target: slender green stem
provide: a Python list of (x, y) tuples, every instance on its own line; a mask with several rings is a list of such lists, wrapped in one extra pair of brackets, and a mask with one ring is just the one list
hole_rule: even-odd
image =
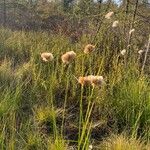
[[(82, 106), (83, 94), (83, 84), (81, 88), (81, 93), (80, 104), (80, 108), (79, 121), (79, 129), (78, 140), (78, 144), (80, 139), (81, 133), (82, 124), (83, 118)], [(78, 150), (80, 149), (79, 145), (78, 147)]]
[(89, 137), (92, 125), (92, 122), (90, 122), (90, 123), (86, 137), (83, 145), (82, 150), (83, 150), (87, 149), (85, 148), (88, 142)]
[(78, 147), (79, 150), (82, 143), (83, 139), (85, 135), (85, 131), (86, 132), (89, 121), (91, 114), (94, 104), (94, 101), (91, 105), (91, 99), (93, 95), (93, 92), (94, 88), (93, 86), (92, 90), (89, 100), (88, 105), (87, 112), (86, 110), (85, 123), (83, 125), (82, 132), (79, 140)]
[[(63, 137), (63, 132), (64, 128), (63, 130), (64, 126), (65, 113), (67, 101), (68, 93), (69, 83), (69, 79), (67, 77), (67, 82), (65, 94), (65, 98), (63, 110), (63, 117), (62, 121), (61, 134)], [(68, 76), (69, 70), (69, 69), (68, 67), (67, 74)]]

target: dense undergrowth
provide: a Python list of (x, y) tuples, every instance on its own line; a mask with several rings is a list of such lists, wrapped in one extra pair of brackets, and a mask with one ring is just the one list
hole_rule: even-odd
[[(138, 55), (139, 48), (145, 48), (144, 45), (148, 45), (148, 38), (140, 46), (136, 36), (137, 32), (134, 32), (128, 44), (128, 28), (124, 35), (121, 31), (121, 26), (114, 28), (111, 27), (112, 22), (108, 20), (100, 29), (93, 41), (93, 37), (89, 35), (83, 35), (78, 42), (73, 43), (69, 38), (61, 34), (54, 35), (46, 32), (40, 32), (12, 31), (8, 29), (1, 28), (0, 31), (0, 123), (0, 150), (11, 150), (32, 149), (42, 150), (46, 149), (53, 150), (70, 150), (74, 149), (89, 150), (90, 148), (103, 150), (148, 150), (150, 137), (150, 97), (149, 58), (147, 58), (143, 72), (141, 71), (144, 59), (144, 54)], [(101, 87), (83, 86), (79, 84), (77, 80), (79, 76), (85, 76), (88, 75), (103, 75), (106, 84)], [(61, 55), (68, 51), (74, 51), (77, 55), (74, 61), (68, 65), (64, 65), (61, 60)], [(54, 60), (50, 62), (43, 62), (40, 56), (41, 52), (51, 52), (54, 56)], [(84, 54), (83, 49), (89, 42), (96, 45), (95, 51), (89, 54)], [(127, 48), (127, 54), (121, 55), (120, 51)]]

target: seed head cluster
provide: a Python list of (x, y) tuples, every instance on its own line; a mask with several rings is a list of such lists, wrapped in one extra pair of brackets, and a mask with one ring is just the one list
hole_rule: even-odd
[(88, 75), (90, 76), (80, 77), (79, 77), (78, 81), (81, 85), (85, 86), (83, 85), (91, 85), (95, 87), (96, 86), (100, 86), (104, 84), (105, 83), (103, 78), (104, 77), (100, 76)]
[(126, 53), (126, 49), (124, 49), (120, 52), (121, 54), (122, 55), (124, 56)]
[(61, 56), (62, 61), (64, 64), (68, 64), (72, 62), (75, 58), (76, 57), (76, 53), (74, 51), (70, 51), (68, 52), (67, 52)]
[(54, 58), (52, 53), (44, 52), (42, 54), (41, 52), (41, 57), (44, 62), (52, 61)]
[[(92, 85), (93, 87), (98, 86), (98, 87), (102, 86), (105, 82), (103, 76), (99, 76), (89, 75), (87, 76), (81, 76), (77, 79), (79, 84), (84, 85), (82, 86), (88, 85)], [(61, 59), (64, 64), (70, 64), (76, 57), (76, 53), (74, 51), (70, 51), (68, 52), (67, 52), (61, 56)], [(44, 62), (52, 61), (54, 59), (53, 54), (48, 52), (45, 52), (41, 54), (41, 57)], [(95, 49), (95, 45), (89, 44), (87, 44), (84, 48), (84, 52), (85, 54), (89, 54), (93, 52)], [(107, 19), (111, 19), (112, 15), (113, 17), (114, 12), (110, 12), (105, 15), (106, 20)], [(115, 28), (119, 25), (119, 21), (117, 20), (113, 22), (112, 27)], [(126, 53), (126, 49), (124, 49), (120, 51), (120, 53), (123, 57)], [(131, 29), (129, 32), (129, 36), (130, 35), (134, 32), (135, 32), (135, 29)], [(139, 50), (138, 53), (140, 55), (144, 52), (143, 50)]]
[(91, 44), (87, 44), (84, 49), (84, 53), (87, 54), (88, 54), (94, 51), (95, 50), (95, 46)]
[(112, 25), (113, 28), (115, 28), (119, 25), (119, 21), (114, 21)]
[(144, 50), (139, 50), (138, 53), (140, 55), (142, 55), (144, 52)]
[(115, 12), (110, 12), (106, 14), (105, 17), (107, 19), (111, 19), (111, 18), (114, 13)]
[(131, 29), (129, 32), (129, 35), (131, 35), (134, 31), (135, 33), (135, 29)]

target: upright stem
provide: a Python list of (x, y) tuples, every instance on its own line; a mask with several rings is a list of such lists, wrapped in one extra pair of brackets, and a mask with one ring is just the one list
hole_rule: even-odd
[[(67, 102), (68, 94), (69, 83), (69, 79), (67, 78), (67, 82), (65, 94), (65, 99), (63, 109), (63, 117), (62, 121), (61, 134), (63, 138), (64, 123), (66, 122), (64, 122), (65, 120), (65, 115)], [(70, 67), (69, 65), (67, 72), (67, 76), (68, 76), (69, 72), (69, 67)]]
[(129, 7), (129, 0), (125, 1), (127, 0), (124, 0), (125, 8), (125, 13), (126, 13), (124, 25), (124, 34), (126, 34), (126, 25), (128, 21)]
[(134, 27), (134, 23), (135, 19), (137, 13), (138, 5), (139, 0), (136, 0), (136, 3), (134, 9), (134, 14), (133, 14), (131, 27), (132, 29)]
[(126, 17), (128, 15), (129, 7), (129, 0), (127, 0), (126, 7)]
[[(80, 140), (81, 136), (81, 131), (83, 118), (82, 106), (83, 92), (83, 84), (81, 88), (81, 93), (80, 104), (80, 108), (79, 121), (79, 127), (78, 140), (78, 144), (79, 144)], [(78, 150), (80, 150), (80, 149), (79, 145), (78, 145)]]
[[(78, 143), (78, 150), (80, 150), (81, 149), (81, 145), (83, 141), (84, 137), (86, 138), (87, 139), (89, 135), (90, 131), (90, 128), (88, 128), (89, 120), (93, 109), (94, 103), (95, 102), (91, 102), (91, 97), (92, 99), (93, 93), (94, 88), (93, 86), (91, 94), (89, 98), (87, 112), (86, 110), (85, 120), (84, 121), (86, 122), (83, 123), (82, 130)], [(85, 140), (84, 145), (82, 148), (83, 149), (84, 149), (86, 142)], [(87, 131), (87, 135), (86, 134), (86, 130)], [(87, 136), (85, 137), (85, 136), (85, 134)]]
[(145, 54), (143, 65), (141, 71), (141, 75), (143, 73), (146, 62), (148, 53), (150, 46), (150, 34), (149, 37), (147, 48)]
[(6, 16), (7, 18), (6, 13), (6, 0), (3, 0), (3, 25), (5, 28), (6, 24)]
[[(136, 5), (135, 3), (134, 11), (131, 24), (130, 29), (130, 30), (134, 28), (135, 17), (136, 17), (138, 6), (138, 1), (140, 0), (136, 0)], [(130, 45), (132, 36), (132, 32), (129, 36), (128, 43), (128, 45)], [(129, 47), (129, 49), (130, 49), (130, 48)]]

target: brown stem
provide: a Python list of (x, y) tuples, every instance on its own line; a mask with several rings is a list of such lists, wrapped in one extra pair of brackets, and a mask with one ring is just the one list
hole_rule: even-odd
[[(138, 4), (139, 0), (136, 0), (136, 5), (135, 3), (134, 11), (131, 24), (130, 29), (130, 30), (134, 28), (134, 24), (136, 15), (137, 14)], [(132, 32), (129, 36), (128, 43), (128, 47), (130, 45), (132, 37)], [(130, 49), (130, 48), (131, 47), (127, 48)]]
[(6, 24), (6, 16), (7, 18), (6, 13), (6, 0), (3, 0), (3, 25), (5, 28)]
[(141, 71), (141, 75), (143, 73), (146, 62), (148, 53), (150, 46), (150, 34), (149, 37), (147, 48), (146, 50), (144, 59), (143, 64)]
[(128, 15), (129, 7), (129, 0), (127, 0), (126, 7), (126, 17)]
[(139, 0), (136, 0), (136, 4), (135, 4), (133, 16), (132, 20), (131, 29), (134, 27), (134, 23), (135, 19), (137, 13), (138, 5)]

